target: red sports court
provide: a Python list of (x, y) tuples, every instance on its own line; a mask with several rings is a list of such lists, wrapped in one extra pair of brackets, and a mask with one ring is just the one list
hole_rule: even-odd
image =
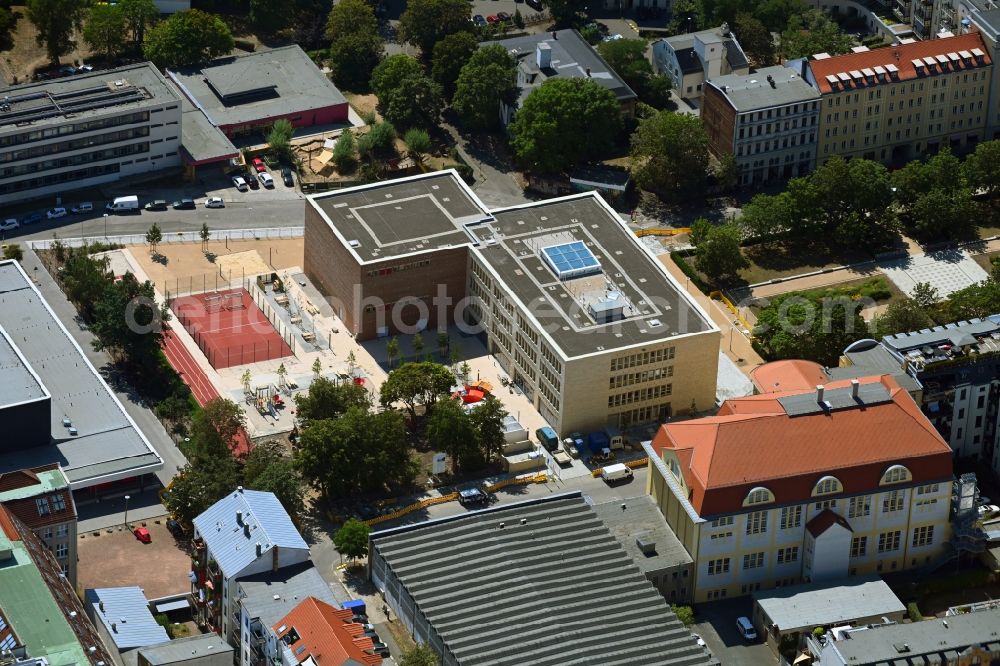
[(294, 355), (289, 343), (278, 334), (274, 327), (244, 287), (228, 290), (184, 296), (171, 299), (169, 304), (178, 321), (193, 338), (212, 366), (217, 369), (276, 359)]

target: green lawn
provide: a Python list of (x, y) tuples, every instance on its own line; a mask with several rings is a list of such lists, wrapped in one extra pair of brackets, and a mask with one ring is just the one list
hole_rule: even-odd
[(751, 264), (748, 268), (740, 271), (740, 276), (748, 284), (754, 284), (781, 277), (788, 277), (836, 266), (856, 263), (872, 259), (871, 254), (862, 250), (837, 248), (821, 244), (809, 246), (789, 246), (778, 243), (767, 243), (744, 248), (744, 254)]

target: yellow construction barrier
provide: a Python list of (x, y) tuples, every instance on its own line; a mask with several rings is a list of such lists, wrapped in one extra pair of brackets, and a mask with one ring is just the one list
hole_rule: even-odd
[(485, 488), (488, 492), (492, 493), (512, 485), (517, 485), (533, 483), (545, 483), (548, 479), (548, 475), (544, 472), (540, 472), (532, 475), (528, 475), (509, 478), (493, 484), (486, 485)]
[(640, 229), (635, 231), (636, 237), (653, 236), (673, 236), (688, 233), (690, 232), (690, 228), (648, 228), (646, 229)]
[[(621, 463), (632, 469), (646, 466), (650, 463), (648, 457), (632, 460)], [(592, 471), (592, 476), (595, 478), (600, 477), (603, 472), (603, 466), (602, 468), (598, 468)]]
[(721, 301), (732, 313), (740, 323), (745, 330), (752, 331), (754, 327), (743, 318), (738, 309), (721, 291), (713, 291), (708, 294), (710, 298)]

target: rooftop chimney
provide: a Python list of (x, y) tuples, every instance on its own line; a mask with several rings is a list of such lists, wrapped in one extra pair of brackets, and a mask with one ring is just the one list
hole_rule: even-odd
[(557, 32), (556, 30), (553, 30), (551, 34), (553, 39), (556, 40), (558, 39)]
[(99, 608), (102, 613), (104, 612), (104, 604), (102, 599), (100, 602), (99, 600)]
[(260, 542), (256, 542), (256, 557), (260, 557), (262, 553), (262, 545)]
[(241, 511), (237, 511), (236, 514), (236, 520), (239, 525), (243, 525), (243, 512)]
[(772, 88), (776, 88), (776, 84), (774, 80), (772, 75), (767, 75), (766, 79)]
[(113, 633), (117, 633), (117, 625), (116, 623), (112, 623), (111, 625)]
[(824, 385), (816, 385), (817, 397), (817, 403), (824, 403), (824, 397), (825, 389)]
[(544, 42), (539, 42), (536, 47), (536, 63), (539, 69), (546, 69), (551, 67), (551, 46)]
[(851, 382), (852, 393), (852, 397), (855, 401), (859, 399), (859, 392), (860, 382), (856, 379), (852, 379)]

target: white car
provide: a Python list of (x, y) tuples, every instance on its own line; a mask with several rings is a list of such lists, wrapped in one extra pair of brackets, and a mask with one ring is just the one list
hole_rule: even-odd
[(1000, 512), (1000, 506), (994, 505), (983, 505), (978, 508), (978, 512), (980, 517), (987, 517), (992, 516)]
[(703, 638), (699, 635), (695, 633), (692, 633), (692, 637), (696, 640), (697, 645), (701, 647), (706, 647), (706, 643)]
[(232, 179), (233, 184), (239, 191), (243, 192), (248, 191), (249, 187), (246, 181), (240, 176), (234, 176)]
[(274, 180), (270, 174), (265, 172), (266, 173), (260, 173), (258, 176), (261, 183), (265, 188), (274, 188)]
[(224, 208), (225, 206), (224, 200), (220, 197), (211, 197), (206, 200), (205, 204), (206, 208)]
[(58, 207), (49, 210), (45, 213), (48, 220), (57, 219), (63, 217), (67, 215), (67, 210), (62, 207)]
[(0, 222), (0, 231), (6, 231), (15, 229), (20, 226), (18, 222), (15, 218), (10, 218)]

